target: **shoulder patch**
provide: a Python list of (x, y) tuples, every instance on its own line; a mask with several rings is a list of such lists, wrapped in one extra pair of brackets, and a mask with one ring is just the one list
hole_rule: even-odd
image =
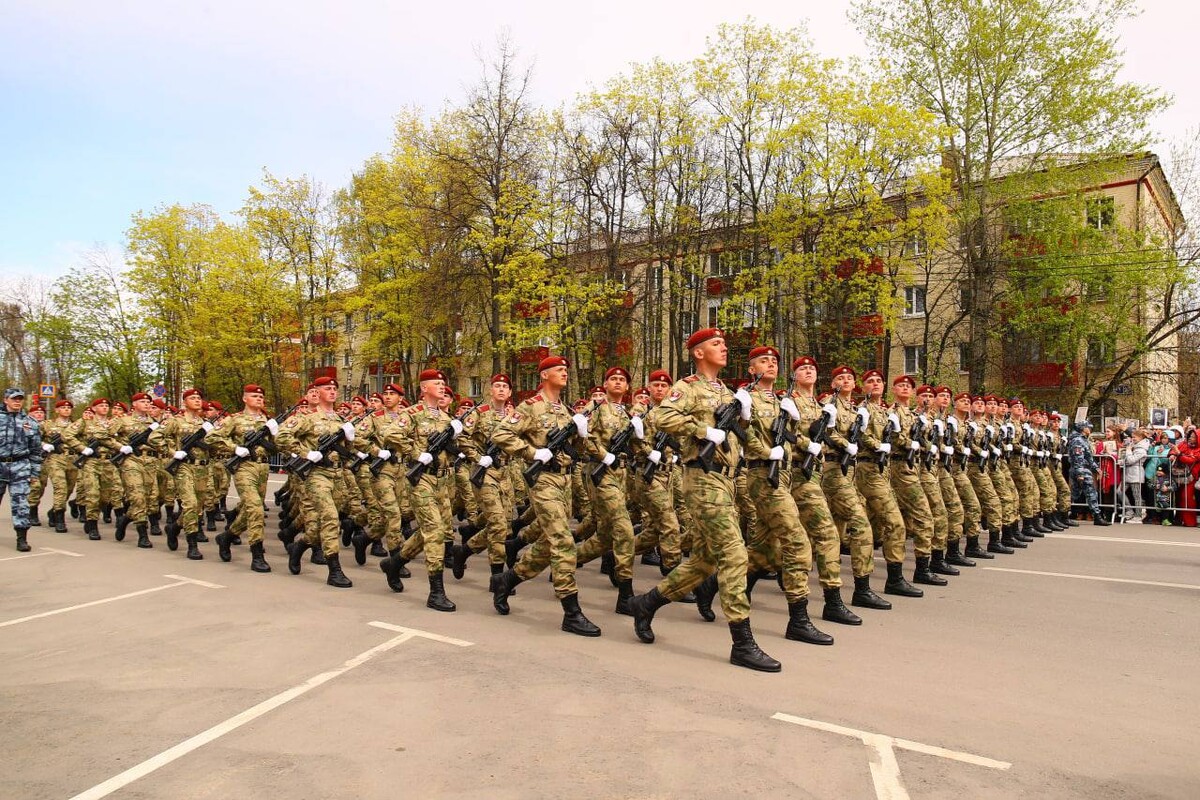
[(520, 412), (514, 410), (506, 419), (506, 422), (510, 424), (517, 424), (522, 420), (522, 416)]
[(670, 394), (667, 399), (670, 401), (677, 401), (683, 397), (683, 393), (677, 390), (673, 390)]
[(686, 383), (691, 383), (695, 382), (699, 380), (699, 376), (694, 374), (686, 377), (682, 380)]
[(480, 413), (486, 412), (490, 410), (490, 406), (487, 404), (483, 404), (476, 409)]
[(540, 393), (530, 397), (523, 401), (523, 405), (532, 405), (541, 400)]

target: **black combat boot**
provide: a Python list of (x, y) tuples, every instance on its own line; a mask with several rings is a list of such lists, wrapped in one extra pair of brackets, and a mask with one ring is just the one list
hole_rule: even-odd
[(505, 615), (509, 614), (510, 610), (507, 600), (515, 588), (523, 580), (511, 569), (506, 569), (501, 572), (492, 574), (489, 581), (489, 588), (493, 595), (493, 604), (498, 613)]
[(152, 536), (162, 536), (161, 521), (162, 515), (160, 509), (156, 508), (153, 513), (148, 515), (149, 529), (149, 534)]
[(608, 577), (613, 586), (616, 587), (618, 583), (615, 573), (615, 554), (610, 550), (601, 555), (601, 559), (600, 572)]
[(326, 562), (328, 569), (327, 585), (337, 588), (351, 588), (353, 585), (350, 579), (347, 578), (340, 566), (340, 559), (338, 554), (326, 556)]
[(231, 561), (231, 534), (224, 532), (218, 534), (215, 538), (218, 548), (218, 552), (220, 560), (227, 563)]
[(372, 539), (369, 553), (372, 557), (385, 558), (388, 556), (388, 552), (385, 547), (381, 539)]
[(466, 562), (473, 553), (465, 543), (456, 543), (454, 546), (451, 561), (451, 568), (453, 576), (457, 580), (461, 580), (465, 573)]
[[(970, 559), (963, 556), (960, 551), (960, 540), (948, 541), (945, 557), (945, 563), (951, 565), (961, 567), (975, 567), (976, 563)], [(976, 546), (978, 546), (978, 541), (976, 537)]]
[(651, 550), (641, 556), (641, 564), (651, 566), (661, 566), (661, 557), (656, 548)]
[(1066, 529), (1064, 526), (1060, 526), (1058, 522), (1054, 519), (1052, 515), (1048, 513), (1043, 513), (1034, 518), (1035, 526), (1045, 533), (1058, 532)]
[(1027, 543), (1017, 536), (1018, 523), (1015, 522), (1002, 527), (1001, 544), (1009, 548), (1024, 549), (1028, 547)]
[(223, 497), (219, 500), (217, 508), (215, 511), (217, 521), (227, 521), (228, 517), (226, 504), (227, 498)]
[(180, 526), (174, 521), (168, 521), (165, 526), (165, 531), (168, 549), (175, 552), (178, 548), (178, 538), (180, 530)]
[(729, 623), (730, 630), (733, 643), (730, 656), (730, 663), (736, 665), (759, 671), (776, 673), (781, 671), (781, 664), (761, 650), (754, 639), (748, 618), (739, 622)]
[(812, 624), (807, 611), (808, 601), (806, 597), (798, 601), (788, 603), (789, 620), (785, 634), (786, 639), (821, 645), (831, 645), (835, 642), (832, 636), (820, 631)]
[(323, 566), (327, 565), (327, 558), (323, 552), (323, 548), (319, 542), (318, 545), (313, 546), (310, 555), (310, 563), (319, 566)]
[(1092, 512), (1093, 518), (1093, 524), (1097, 526), (1108, 526), (1113, 524), (1098, 510)]
[(590, 621), (583, 613), (580, 607), (577, 594), (572, 594), (560, 599), (564, 614), (561, 629), (565, 632), (587, 637), (600, 637), (601, 629)]
[[(988, 550), (980, 546), (980, 538), (978, 534), (966, 536), (967, 544), (964, 555), (974, 559), (993, 559), (996, 557)], [(990, 541), (988, 547), (991, 547)]]
[(271, 568), (264, 556), (264, 545), (262, 541), (258, 541), (250, 546), (250, 552), (252, 557), (251, 564), (251, 570), (260, 573), (267, 573), (271, 572)]
[(30, 527), (41, 527), (42, 523), (39, 515), (40, 511), (39, 507), (30, 505), (29, 510)]
[(288, 547), (288, 567), (291, 574), (296, 575), (301, 574), (303, 555), (311, 546), (305, 537), (297, 537)]
[(715, 614), (712, 608), (712, 604), (718, 590), (717, 580), (715, 572), (695, 587), (694, 591), (697, 610), (700, 615), (705, 621), (710, 622), (715, 621)]
[(1057, 512), (1060, 523), (1068, 528), (1075, 527), (1079, 527), (1079, 523), (1069, 517), (1069, 513), (1061, 511)]
[(18, 552), (29, 552), (31, 548), (27, 541), (27, 528), (15, 528), (16, 538), (16, 548)]
[(670, 602), (655, 587), (645, 594), (635, 596), (629, 600), (629, 608), (634, 618), (634, 628), (636, 636), (644, 643), (654, 643), (655, 637), (652, 627), (652, 623), (657, 610)]
[(880, 610), (889, 610), (893, 607), (890, 602), (876, 594), (870, 587), (870, 575), (855, 576), (854, 581), (855, 585), (851, 605), (858, 607)]
[(120, 542), (124, 540), (130, 520), (127, 514), (123, 513), (121, 509), (117, 509), (114, 537), (116, 541)]
[(617, 583), (618, 595), (615, 607), (615, 613), (622, 615), (633, 616), (629, 603), (634, 594), (633, 592), (632, 579), (627, 579)]
[(914, 573), (913, 583), (938, 586), (944, 586), (948, 585), (948, 581), (932, 572), (930, 568), (930, 562), (931, 560), (929, 556), (916, 556), (915, 560), (916, 562)]
[(85, 522), (84, 529), (88, 536), (88, 539), (94, 541), (102, 539), (98, 529), (98, 522), (95, 520), (86, 520)]
[(187, 550), (186, 557), (190, 560), (202, 560), (203, 556), (198, 547), (198, 539), (196, 534), (190, 534), (186, 536)]
[(353, 537), (355, 530), (355, 526), (352, 519), (348, 517), (342, 517), (339, 524), (340, 528), (341, 544), (342, 548), (347, 548), (351, 546)]
[(75, 500), (69, 500), (68, 504), (71, 516), (74, 519), (79, 519), (79, 507)]
[(824, 589), (824, 598), (825, 602), (822, 614), (822, 620), (845, 625), (862, 625), (862, 619), (847, 608), (842, 599), (840, 592), (840, 587), (829, 587)]
[(176, 506), (174, 501), (164, 507), (167, 522), (173, 522), (177, 520), (178, 514), (176, 510)]
[(451, 601), (447, 597), (444, 590), (444, 571), (428, 575), (430, 590), (427, 602), (427, 607), (442, 612), (454, 612), (457, 606)]
[(224, 517), (226, 522), (225, 529), (226, 532), (231, 532), (232, 525), (241, 509), (240, 505), (231, 511), (227, 510), (224, 513)]
[(1020, 531), (1020, 536), (1026, 540), (1031, 541), (1036, 538), (1044, 538), (1045, 532), (1039, 530), (1035, 524), (1035, 518), (1031, 517), (1022, 519)]
[(385, 574), (387, 583), (393, 592), (399, 593), (404, 591), (401, 571), (407, 562), (401, 556), (401, 549), (399, 547), (389, 552), (388, 556), (379, 562), (380, 569)]
[(147, 523), (143, 522), (136, 525), (136, 531), (138, 536), (137, 547), (145, 549), (149, 549), (153, 547), (153, 545), (149, 537)]
[(752, 600), (752, 593), (758, 581), (768, 574), (765, 570), (757, 570), (752, 568), (748, 570), (746, 580), (746, 587), (745, 591), (748, 603)]
[(520, 551), (525, 547), (526, 543), (518, 536), (507, 537), (504, 543), (506, 558), (506, 565), (510, 570), (514, 567), (519, 557)]
[(101, 511), (102, 521), (106, 524), (112, 524), (112, 506), (108, 504), (103, 504), (101, 507)]
[(902, 572), (903, 562), (887, 562), (887, 579), (885, 583), (884, 593), (916, 598), (923, 597), (923, 591), (915, 587), (905, 579)]
[(935, 549), (931, 551), (930, 568), (932, 572), (941, 575), (946, 575), (955, 576), (960, 575), (960, 571), (946, 562), (945, 556), (945, 552), (939, 549)]
[(196, 540), (200, 543), (208, 543), (209, 541), (204, 529), (204, 513), (201, 513), (198, 518), (196, 530)]
[(351, 537), (351, 541), (354, 551), (354, 559), (356, 563), (361, 566), (366, 563), (366, 558), (369, 541), (365, 531), (359, 529), (354, 532)]

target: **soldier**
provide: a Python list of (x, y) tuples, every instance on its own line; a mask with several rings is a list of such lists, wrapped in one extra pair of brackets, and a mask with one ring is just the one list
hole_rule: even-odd
[(103, 509), (121, 505), (123, 493), (118, 472), (109, 460), (122, 444), (113, 434), (115, 423), (109, 417), (111, 405), (107, 398), (98, 397), (90, 405), (91, 419), (86, 416), (69, 429), (63, 437), (69, 448), (86, 458), (81, 468), (81, 504), (84, 508), (85, 530), (90, 540), (97, 540), (101, 538), (98, 527)]
[[(312, 393), (316, 398), (315, 404), (310, 400), (310, 414), (295, 416), (295, 425), (281, 426), (277, 439), (278, 447), (282, 450), (297, 453), (315, 465), (303, 480), (292, 476), (302, 488), (301, 507), (304, 519), (303, 535), (298, 534), (289, 547), (289, 570), (294, 576), (300, 573), (303, 554), (310, 548), (320, 547), (328, 570), (327, 584), (336, 588), (349, 588), (353, 585), (341, 569), (339, 557), (340, 532), (339, 509), (345, 502), (340, 456), (336, 449), (338, 445), (354, 442), (356, 434), (353, 424), (342, 419), (334, 409), (338, 394), (338, 384), (335, 378), (324, 376), (313, 381)], [(337, 443), (324, 451), (319, 448), (322, 440), (326, 436)]]
[(1028, 538), (1042, 538), (1049, 530), (1038, 525), (1036, 519), (1040, 506), (1040, 496), (1038, 487), (1029, 465), (1034, 452), (1032, 427), (1025, 417), (1025, 407), (1019, 397), (1013, 397), (1009, 402), (1010, 416), (1014, 450), (1009, 461), (1010, 474), (1017, 492), (1021, 528), (1022, 534)]
[[(991, 467), (996, 460), (999, 449), (996, 445), (998, 431), (987, 418), (985, 396), (977, 395), (970, 398), (971, 415), (968, 424), (968, 435), (970, 454), (967, 474), (981, 506), (981, 526), (987, 530), (989, 538), (985, 553), (990, 554), (1012, 554), (1014, 550), (1001, 542), (1004, 513), (993, 479), (994, 472)], [(968, 547), (968, 554), (973, 558), (987, 558), (972, 551)]]
[[(945, 423), (939, 419), (934, 404), (936, 393), (933, 386), (923, 384), (916, 389), (918, 415), (925, 440), (922, 449), (917, 452), (916, 467), (920, 483), (927, 500), (933, 520), (933, 534), (931, 540), (930, 571), (937, 574), (954, 576), (960, 574), (959, 570), (945, 563), (944, 556), (949, 534), (949, 513), (942, 492), (939, 473), (941, 466), (941, 442), (944, 437)], [(961, 503), (957, 507), (961, 514)], [(957, 492), (954, 496), (957, 504)]]
[[(257, 384), (248, 384), (243, 387), (243, 409), (227, 419), (225, 424), (211, 435), (213, 448), (224, 456), (232, 454), (242, 460), (231, 475), (240, 503), (234, 511), (225, 513), (233, 517), (228, 530), (215, 536), (219, 557), (224, 562), (231, 561), (231, 542), (245, 532), (252, 558), (250, 567), (253, 572), (267, 573), (272, 570), (265, 558), (264, 542), (265, 524), (263, 507), (269, 469), (270, 451), (268, 445), (280, 431), (279, 423), (265, 414), (265, 390)], [(251, 449), (244, 446), (247, 436), (265, 427), (269, 435), (267, 440)]]
[(203, 557), (198, 547), (203, 500), (206, 483), (203, 473), (209, 462), (209, 448), (203, 440), (189, 448), (184, 449), (185, 440), (202, 429), (206, 436), (216, 428), (203, 415), (203, 395), (197, 388), (189, 388), (182, 393), (183, 413), (171, 419), (158, 430), (169, 448), (173, 448), (172, 459), (178, 463), (174, 477), (174, 486), (182, 509), (177, 517), (166, 525), (168, 550), (177, 550), (179, 533), (184, 532), (187, 545), (187, 559), (200, 561)]
[[(371, 396), (377, 399), (375, 412), (366, 418), (360, 426), (363, 442), (361, 446), (382, 462), (373, 474), (371, 470), (364, 471), (370, 481), (371, 494), (377, 508), (366, 532), (356, 532), (352, 538), (356, 563), (365, 564), (368, 542), (372, 555), (387, 557), (390, 551), (398, 551), (403, 543), (403, 519), (400, 502), (398, 481), (402, 480), (402, 453), (389, 446), (390, 429), (397, 425), (407, 427), (408, 415), (401, 407), (404, 391), (398, 384), (388, 383), (381, 392)], [(402, 436), (399, 441), (406, 442), (406, 438)]]
[[(978, 504), (968, 480), (962, 473), (962, 458), (956, 447), (961, 435), (961, 423), (950, 408), (953, 393), (949, 386), (940, 385), (934, 388), (935, 398), (930, 412), (933, 417), (939, 440), (938, 453), (933, 454), (936, 473), (943, 502), (946, 508), (948, 529), (944, 552), (935, 551), (931, 560), (931, 570), (937, 562), (954, 567), (974, 567), (976, 563), (961, 554), (961, 540), (969, 513), (973, 520), (972, 532), (978, 531)], [(974, 504), (973, 512), (966, 509), (969, 504)]]
[[(43, 459), (39, 467), (30, 478), (29, 505), (30, 527), (38, 527), (42, 525), (39, 514), (39, 508), (45, 487), (45, 460)], [(40, 435), (44, 435), (44, 427), (46, 419), (45, 410), (41, 405), (35, 405), (29, 410), (28, 415), (38, 427)]]
[(549, 432), (574, 426), (577, 440), (586, 440), (588, 433), (587, 417), (582, 413), (570, 414), (561, 397), (568, 380), (568, 360), (560, 356), (548, 356), (539, 363), (540, 388), (537, 393), (523, 402), (498, 424), (493, 434), (493, 442), (511, 457), (518, 458), (531, 465), (535, 462), (542, 464), (542, 471), (529, 491), (529, 499), (537, 519), (539, 536), (530, 549), (522, 555), (514, 567), (491, 577), (490, 584), (496, 609), (502, 616), (509, 613), (508, 599), (516, 585), (537, 576), (549, 565), (554, 590), (564, 611), (562, 630), (582, 636), (597, 637), (602, 631), (586, 617), (580, 608), (575, 573), (577, 552), (568, 521), (569, 458), (547, 447)]
[[(685, 345), (695, 365), (695, 374), (677, 382), (661, 407), (659, 428), (680, 442), (684, 473), (682, 482), (684, 501), (695, 510), (692, 555), (649, 592), (631, 600), (637, 637), (647, 644), (656, 639), (651, 625), (657, 609), (680, 598), (706, 580), (714, 580), (733, 640), (730, 657), (731, 663), (760, 671), (779, 672), (782, 665), (759, 649), (750, 626), (750, 605), (745, 591), (748, 560), (734, 508), (734, 475), (740, 454), (737, 439), (715, 425), (717, 410), (734, 401), (746, 412), (744, 400), (735, 400), (732, 392), (719, 380), (719, 373), (726, 365), (729, 352), (721, 329), (709, 328), (694, 332)], [(710, 446), (713, 450), (711, 471), (698, 456)]]
[(997, 445), (993, 447), (993, 459), (991, 463), (993, 485), (996, 490), (1004, 517), (1001, 542), (1006, 546), (1023, 550), (1032, 539), (1024, 536), (1020, 533), (1019, 499), (1009, 466), (1014, 447), (1011, 440), (1013, 435), (1007, 417), (1007, 401), (995, 395), (985, 395), (985, 409), (989, 422), (995, 428)]
[(4, 406), (0, 418), (0, 503), (5, 492), (9, 492), (12, 520), (16, 536), (16, 548), (20, 553), (32, 550), (27, 540), (27, 534), (30, 523), (28, 494), (30, 477), (40, 468), (43, 455), (42, 443), (38, 425), (24, 410), (25, 394), (19, 387), (8, 387), (4, 393)]
[(1069, 527), (1078, 527), (1078, 523), (1071, 519), (1071, 491), (1064, 475), (1063, 465), (1065, 444), (1062, 440), (1061, 425), (1062, 417), (1056, 412), (1051, 412), (1047, 419), (1047, 428), (1050, 438), (1049, 444), (1052, 455), (1048, 468), (1055, 487), (1057, 498), (1056, 505), (1058, 522), (1063, 525)]
[(1047, 428), (1048, 419), (1045, 411), (1037, 408), (1030, 411), (1030, 423), (1032, 428), (1031, 437), (1035, 451), (1031, 461), (1031, 471), (1038, 488), (1038, 493), (1040, 500), (1038, 508), (1039, 516), (1038, 522), (1043, 526), (1055, 531), (1063, 531), (1069, 527), (1059, 520), (1057, 512), (1057, 491), (1051, 473), (1050, 464), (1053, 462), (1051, 448), (1052, 439)]
[[(837, 406), (823, 405), (813, 396), (818, 372), (817, 362), (810, 356), (802, 356), (792, 361), (792, 371), (795, 387), (791, 397), (799, 414), (792, 470), (790, 491), (797, 507), (800, 519), (811, 543), (824, 596), (822, 620), (847, 625), (862, 625), (862, 619), (845, 607), (840, 591), (842, 583), (840, 573), (840, 537), (821, 486), (822, 482), (824, 442), (810, 440), (809, 435), (822, 416), (827, 416), (826, 432), (837, 425)], [(806, 477), (801, 468), (805, 454), (813, 454), (811, 472)]]
[(70, 400), (64, 398), (55, 403), (54, 416), (42, 425), (43, 450), (45, 454), (43, 474), (52, 487), (52, 508), (48, 516), (48, 522), (55, 526), (55, 532), (66, 533), (65, 516), (71, 494), (74, 490), (78, 473), (72, 462), (72, 457), (66, 452), (64, 438), (66, 431), (74, 425), (72, 420), (73, 404)]
[(899, 429), (894, 439), (896, 450), (890, 455), (889, 479), (909, 535), (913, 537), (916, 566), (912, 583), (940, 586), (946, 586), (948, 581), (930, 571), (930, 564), (934, 524), (933, 517), (915, 462), (922, 448), (917, 417), (910, 405), (916, 385), (913, 377), (902, 375), (893, 380), (894, 411), (899, 422)]
[(634, 438), (644, 439), (645, 432), (641, 418), (630, 416), (623, 400), (629, 387), (630, 376), (624, 368), (615, 366), (606, 370), (604, 383), (605, 399), (592, 415), (588, 423), (587, 451), (593, 462), (605, 465), (606, 471), (598, 483), (591, 480), (591, 473), (599, 467), (593, 465), (583, 471), (585, 484), (592, 484), (592, 512), (597, 520), (596, 533), (580, 545), (577, 552), (577, 566), (582, 566), (595, 558), (611, 551), (614, 557), (613, 575), (619, 593), (615, 608), (616, 614), (631, 615), (628, 604), (633, 595), (634, 536), (626, 490), (628, 451), (616, 453), (609, 449), (614, 438), (632, 426)]
[[(660, 445), (658, 434), (658, 420), (661, 404), (670, 391), (673, 380), (666, 370), (660, 369), (650, 373), (647, 390), (649, 397), (644, 415), (645, 437), (635, 442), (635, 448), (639, 489), (646, 515), (642, 531), (635, 541), (635, 553), (650, 553), (657, 546), (659, 571), (665, 576), (682, 561), (680, 521), (676, 512), (672, 492), (672, 461), (676, 455), (676, 450), (669, 440)], [(653, 477), (648, 483), (641, 479), (651, 463), (655, 464)]]
[(118, 468), (127, 503), (126, 513), (119, 518), (115, 535), (116, 541), (122, 541), (129, 523), (133, 523), (138, 534), (137, 547), (142, 548), (152, 548), (148, 533), (148, 510), (152, 500), (157, 497), (157, 486), (156, 473), (159, 459), (145, 448), (136, 452), (129, 443), (132, 438), (151, 428), (152, 443), (147, 442), (152, 449), (161, 442), (162, 437), (157, 435), (159, 424), (150, 414), (152, 401), (148, 394), (139, 392), (131, 397), (132, 413), (121, 417), (114, 422), (113, 435), (122, 441), (119, 451), (125, 457)]
[(1099, 500), (1095, 487), (1095, 479), (1099, 471), (1089, 440), (1092, 428), (1091, 423), (1085, 420), (1079, 423), (1067, 442), (1067, 455), (1069, 462), (1073, 504), (1086, 506), (1090, 513), (1096, 526), (1106, 526), (1110, 524), (1104, 517), (1099, 508)]
[[(948, 474), (962, 510), (960, 530), (951, 529), (947, 547), (946, 562), (959, 567), (974, 567), (976, 563), (973, 558), (989, 559), (994, 558), (981, 548), (979, 543), (982, 509), (979, 498), (967, 472), (971, 454), (968, 444), (971, 435), (969, 428), (971, 400), (969, 393), (963, 392), (953, 396), (953, 408), (948, 408), (949, 392), (940, 391), (939, 387), (936, 404), (942, 407), (949, 437), (947, 444), (951, 451), (946, 457), (949, 464)], [(960, 552), (961, 537), (966, 537), (965, 553)], [(943, 481), (943, 492), (947, 491)]]

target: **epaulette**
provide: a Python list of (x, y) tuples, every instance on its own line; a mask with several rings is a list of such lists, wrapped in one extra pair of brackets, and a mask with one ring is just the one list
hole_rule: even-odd
[(532, 405), (543, 400), (542, 395), (541, 397), (540, 393), (532, 396), (524, 401), (525, 404)]
[(381, 417), (385, 415), (386, 411), (384, 409), (380, 408), (373, 412), (373, 415), (377, 417)]
[(490, 410), (490, 406), (488, 404), (484, 404), (477, 407), (477, 412), (480, 413), (486, 412)]
[(698, 375), (693, 374), (686, 377), (682, 380), (686, 383), (692, 383), (697, 381), (700, 379)]
[(410, 411), (415, 412), (424, 411), (423, 403), (418, 403), (410, 407)]

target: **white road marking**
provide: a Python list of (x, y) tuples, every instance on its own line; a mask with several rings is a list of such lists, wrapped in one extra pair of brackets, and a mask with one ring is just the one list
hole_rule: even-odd
[(901, 780), (900, 770), (894, 751), (896, 747), (978, 766), (1001, 770), (1011, 769), (1012, 764), (968, 753), (842, 726), (831, 723), (776, 712), (771, 719), (858, 739), (871, 748), (870, 769), (877, 798), (881, 800), (908, 800), (909, 796)]
[(414, 638), (424, 638), (461, 646), (470, 646), (471, 643), (426, 632), (372, 621), (371, 626), (387, 629), (398, 629), (402, 633), (345, 661), (341, 666), (317, 675), (209, 728), (89, 789), (74, 796), (71, 800), (99, 800), (209, 743), (253, 721), (279, 707), (340, 676), (380, 655)]
[(378, 628), (400, 633), (405, 633), (415, 636), (451, 645), (462, 647), (466, 647), (473, 646), (473, 643), (458, 639), (443, 636), (438, 634), (379, 621), (371, 621), (368, 625)]
[(25, 559), (48, 555), (64, 555), (76, 557), (82, 557), (82, 554), (50, 548), (43, 547), (38, 549), (44, 552), (24, 554), (22, 555), (0, 558), (0, 562)]
[(1200, 590), (1200, 585), (1140, 580), (1088, 575), (1017, 569), (994, 567), (983, 567), (984, 570), (1023, 574), (1097, 581), (1182, 589)]
[(1055, 533), (1047, 538), (1047, 541), (1058, 539), (1067, 539), (1092, 541), (1126, 543), (1189, 547), (1200, 547), (1200, 542), (1182, 542), (1162, 540), (1127, 538), (1060, 533)]
[(11, 626), (73, 611), (105, 604), (148, 594), (185, 585), (199, 585), (208, 588), (225, 588), (218, 585), (176, 576), (164, 576), (178, 578), (175, 582), (159, 586), (80, 604), (74, 605), (16, 619), (0, 622), (0, 628)]
[(227, 588), (223, 585), (217, 584), (179, 575), (167, 574), (163, 576), (169, 578), (193, 584), (207, 588), (216, 589)]
[(54, 548), (43, 547), (39, 549), (54, 553), (74, 557), (84, 557), (83, 554), (73, 552)]

